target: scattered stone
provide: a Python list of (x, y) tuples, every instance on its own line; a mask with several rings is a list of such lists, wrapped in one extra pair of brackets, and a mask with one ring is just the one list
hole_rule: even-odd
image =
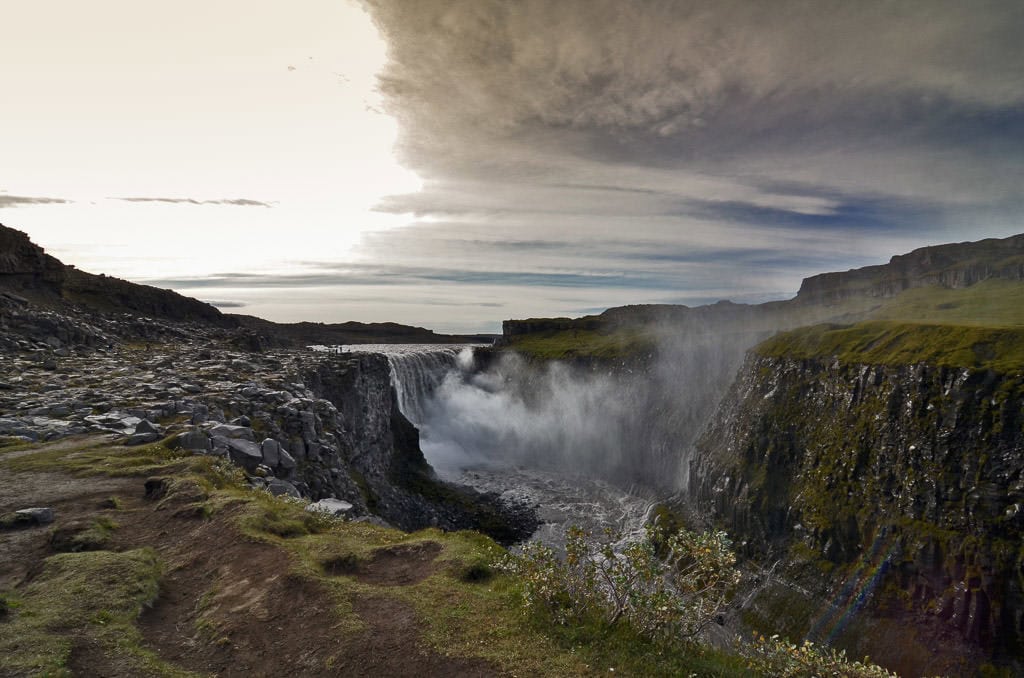
[(208, 407), (204, 404), (196, 404), (193, 408), (193, 412), (191, 422), (194, 425), (202, 424), (207, 422), (209, 417), (209, 412)]
[(53, 509), (48, 507), (35, 507), (17, 510), (13, 513), (21, 519), (30, 521), (37, 525), (46, 525), (52, 523), (55, 517)]

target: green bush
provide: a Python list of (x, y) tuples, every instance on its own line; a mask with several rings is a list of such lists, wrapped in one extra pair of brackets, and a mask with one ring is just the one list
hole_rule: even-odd
[(806, 676), (812, 676), (843, 678), (895, 678), (896, 674), (876, 665), (870, 664), (867, 658), (862, 662), (848, 661), (844, 652), (817, 646), (806, 640), (801, 646), (775, 636), (767, 639), (760, 637), (754, 642), (749, 651), (750, 659), (750, 668), (765, 675), (774, 676), (778, 678), (800, 678)]
[(610, 628), (624, 622), (641, 635), (652, 640), (666, 640), (693, 637), (719, 614), (739, 579), (730, 543), (724, 532), (693, 533), (683, 529), (669, 535), (657, 528), (650, 528), (645, 538), (616, 549), (617, 535), (607, 531), (601, 540), (575, 526), (568, 531), (565, 558), (560, 560), (551, 548), (537, 543), (526, 545), (520, 554), (509, 556), (500, 567), (523, 582), (527, 607), (548, 616), (554, 622), (563, 625), (596, 624)]

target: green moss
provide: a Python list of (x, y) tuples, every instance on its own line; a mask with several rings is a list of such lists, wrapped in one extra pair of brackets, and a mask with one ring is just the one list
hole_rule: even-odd
[(547, 360), (562, 360), (585, 359), (607, 360), (624, 359), (653, 352), (655, 348), (655, 341), (653, 336), (641, 330), (627, 329), (612, 330), (598, 329), (566, 329), (541, 331), (512, 337), (506, 348), (533, 358)]
[(0, 638), (0, 653), (5, 668), (16, 674), (49, 675), (70, 675), (69, 660), (73, 647), (88, 645), (101, 648), (105, 661), (121, 675), (155, 675), (176, 676), (189, 675), (163, 662), (142, 645), (142, 638), (134, 622), (144, 606), (150, 604), (157, 596), (160, 568), (155, 552), (148, 548), (119, 553), (103, 551), (59, 554), (46, 559), (42, 573), (14, 599)]
[(98, 551), (106, 548), (114, 532), (119, 525), (107, 516), (97, 516), (86, 528), (82, 529), (71, 526), (54, 530), (50, 537), (50, 546), (54, 551), (63, 552)]
[(987, 369), (1003, 373), (1018, 371), (1024, 367), (1024, 329), (902, 323), (886, 321), (870, 321), (851, 325), (819, 325), (777, 334), (754, 349), (762, 356), (801, 359), (837, 358), (847, 364), (903, 365), (923, 363), (939, 366)]

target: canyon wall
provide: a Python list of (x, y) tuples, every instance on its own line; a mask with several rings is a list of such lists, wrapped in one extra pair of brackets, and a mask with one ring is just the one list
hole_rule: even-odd
[[(1024, 639), (1024, 427), (1024, 375), (917, 364), (893, 367), (846, 364), (832, 358), (797, 360), (759, 355), (752, 352), (720, 409), (699, 439), (691, 466), (691, 490), (696, 509), (729, 531), (746, 555), (765, 564), (779, 561), (788, 584), (774, 587), (747, 610), (752, 619), (789, 627), (790, 633), (845, 644), (838, 618), (852, 611), (855, 616), (899, 622), (877, 626), (874, 642), (863, 626), (844, 640), (852, 651), (872, 650), (872, 656), (906, 672), (959, 670), (957, 661), (973, 665), (993, 657), (1019, 669)], [(927, 655), (953, 655), (946, 664), (928, 664)]]

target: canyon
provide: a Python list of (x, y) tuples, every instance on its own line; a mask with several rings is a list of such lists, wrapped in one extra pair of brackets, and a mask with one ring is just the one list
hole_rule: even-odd
[[(408, 530), (478, 530), (509, 546), (537, 534), (556, 542), (558, 529), (579, 518), (570, 503), (553, 512), (548, 503), (581, 487), (575, 504), (603, 514), (596, 523), (634, 532), (656, 517), (723, 529), (732, 536), (748, 576), (722, 627), (736, 634), (778, 633), (841, 647), (907, 675), (970, 675), (980, 670), (1024, 671), (1024, 561), (1021, 550), (1024, 495), (1024, 313), (1024, 237), (925, 248), (893, 258), (890, 264), (808, 278), (793, 300), (748, 305), (622, 307), (584, 318), (508, 320), (493, 347), (488, 336), (450, 336), (398, 325), (283, 325), (226, 314), (187, 297), (65, 267), (12, 229), (0, 228), (0, 433), (12, 456), (38, 445), (102, 437), (119, 446), (165, 444), (173, 453), (231, 461), (250, 487), (308, 502), (347, 520)], [(20, 587), (13, 568), (0, 587)], [(537, 493), (539, 483), (555, 488), (555, 495)], [(0, 501), (0, 512), (24, 508)], [(387, 345), (417, 344), (403, 352)]]

